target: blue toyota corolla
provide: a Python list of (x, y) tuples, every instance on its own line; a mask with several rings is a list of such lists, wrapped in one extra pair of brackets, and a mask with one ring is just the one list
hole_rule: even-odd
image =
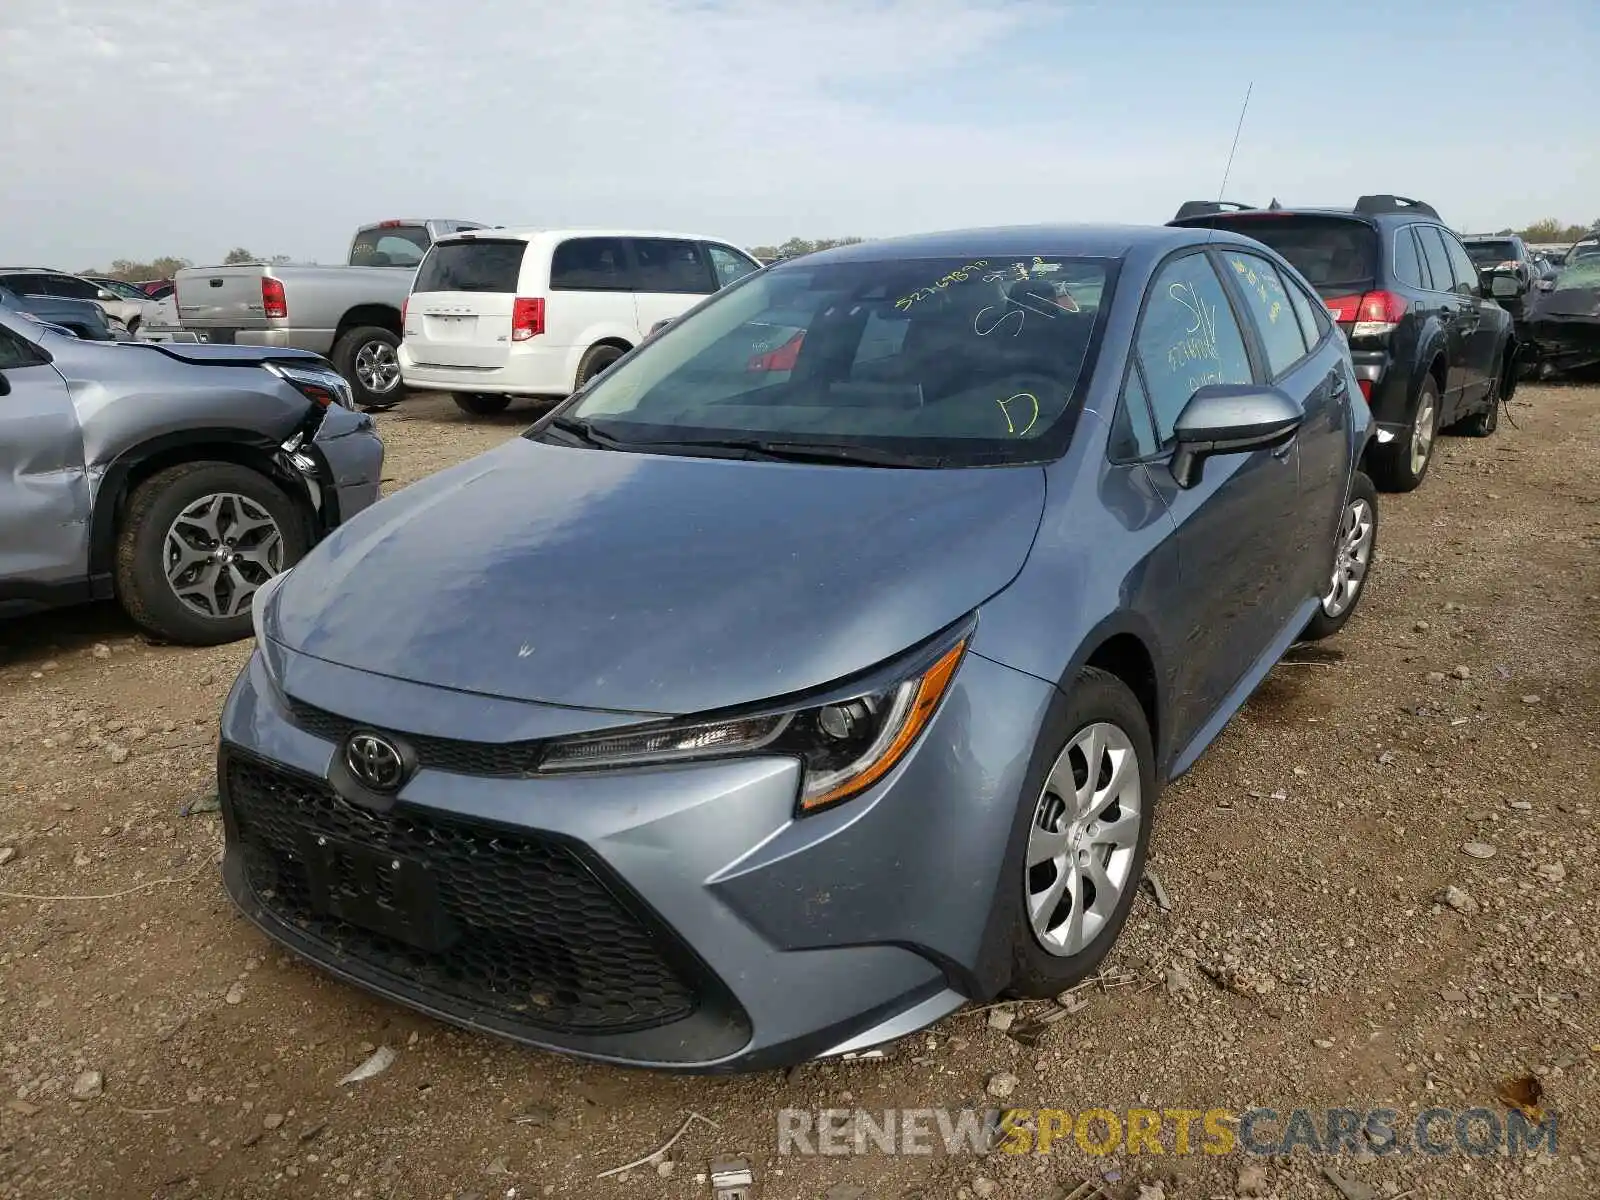
[(511, 443), (415, 485), (354, 519), (256, 597), (257, 649), (226, 704), (219, 761), (229, 893), (263, 931), (344, 978), (448, 1020), (550, 1049), (617, 1062), (694, 1071), (751, 1069), (863, 1049), (915, 1030), (973, 999), (1053, 994), (1092, 971), (1116, 938), (1136, 895), (1161, 786), (1190, 767), (1292, 642), (1335, 633), (1356, 607), (1375, 551), (1376, 495), (1360, 467), (1373, 431), (1341, 337), (1308, 283), (1262, 244), (1224, 232), (1177, 228), (1043, 227), (970, 231), (851, 246), (766, 268), (702, 303)]

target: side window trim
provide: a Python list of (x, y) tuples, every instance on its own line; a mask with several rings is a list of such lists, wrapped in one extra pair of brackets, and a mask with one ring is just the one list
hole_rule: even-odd
[[(1270, 360), (1262, 335), (1251, 310), (1250, 315), (1250, 333), (1254, 336), (1246, 338), (1248, 350), (1252, 341), (1256, 342), (1260, 354), (1259, 361), (1252, 355), (1252, 369), (1259, 384), (1263, 372), (1267, 372), (1266, 385), (1273, 386), (1305, 365), (1321, 344), (1322, 336), (1304, 348), (1303, 352), (1276, 375), (1272, 375)], [(1275, 262), (1256, 251), (1230, 246), (1227, 251), (1256, 260), (1272, 270), (1285, 290), (1295, 285), (1293, 281), (1286, 278)], [(1231, 270), (1219, 269), (1218, 273), (1235, 304), (1235, 309), (1250, 309)], [(1222, 249), (1214, 246), (1210, 249), (1216, 260), (1213, 265), (1224, 269), (1227, 265), (1221, 261)], [(1294, 313), (1291, 306), (1291, 314), (1298, 329), (1300, 325), (1298, 314)]]
[[(1237, 282), (1223, 260), (1221, 250), (1215, 247), (1207, 247), (1204, 251), (1212, 269), (1218, 278), (1244, 342), (1253, 383), (1270, 385), (1272, 381), (1270, 363), (1260, 331)], [(1250, 253), (1235, 247), (1229, 247), (1241, 253)]]

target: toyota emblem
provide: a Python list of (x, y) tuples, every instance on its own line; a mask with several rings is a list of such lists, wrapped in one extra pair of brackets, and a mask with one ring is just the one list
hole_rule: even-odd
[(392, 792), (398, 790), (406, 777), (406, 763), (399, 748), (384, 737), (372, 733), (358, 732), (350, 736), (344, 749), (344, 761), (352, 776), (362, 785), (377, 792)]

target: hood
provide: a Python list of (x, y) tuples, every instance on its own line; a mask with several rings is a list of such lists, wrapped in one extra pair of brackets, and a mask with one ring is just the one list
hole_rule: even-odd
[(359, 515), (314, 550), (279, 586), (266, 613), (266, 635), (295, 651), (364, 671), (471, 693), (596, 709), (667, 714), (701, 712), (793, 693), (839, 680), (891, 657), (968, 613), (1016, 577), (1031, 548), (1045, 502), (1042, 468), (907, 470), (688, 458), (562, 447), (521, 439), (410, 487)]
[(295, 360), (320, 361), (321, 356), (303, 350), (261, 346), (180, 342), (168, 343), (134, 342), (140, 349), (191, 364), (221, 366)]

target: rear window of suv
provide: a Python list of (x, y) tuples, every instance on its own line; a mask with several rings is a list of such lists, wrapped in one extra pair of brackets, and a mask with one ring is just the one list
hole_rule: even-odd
[(519, 240), (475, 238), (437, 242), (421, 263), (412, 290), (416, 292), (450, 292), (513, 293), (517, 291), (522, 261), (527, 243)]
[(1466, 250), (1473, 264), (1478, 267), (1494, 265), (1507, 261), (1515, 260), (1518, 256), (1514, 242), (1509, 241), (1470, 241), (1465, 243)]
[(1358, 285), (1375, 279), (1379, 236), (1367, 222), (1333, 216), (1289, 215), (1220, 217), (1203, 222), (1207, 226), (1225, 228), (1260, 241), (1284, 257), (1315, 287), (1322, 289)]

